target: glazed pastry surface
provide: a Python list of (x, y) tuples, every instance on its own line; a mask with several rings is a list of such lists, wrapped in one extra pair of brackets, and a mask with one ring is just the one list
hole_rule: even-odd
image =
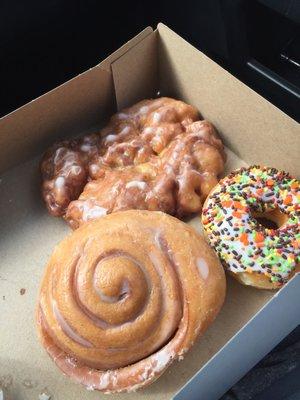
[(130, 209), (158, 210), (180, 217), (200, 211), (207, 194), (218, 181), (218, 176), (224, 171), (225, 156), (223, 145), (213, 125), (207, 121), (201, 120), (198, 111), (193, 107), (181, 101), (163, 97), (153, 100), (144, 100), (114, 115), (107, 126), (98, 133), (87, 135), (82, 138), (56, 143), (46, 152), (41, 162), (42, 182), (42, 195), (50, 214), (57, 216), (64, 216), (74, 229), (87, 220), (116, 211)]
[(37, 325), (42, 344), (60, 369), (78, 382), (90, 388), (108, 392), (131, 391), (150, 383), (162, 374), (169, 364), (183, 355), (214, 319), (223, 303), (225, 292), (224, 271), (217, 258), (201, 236), (183, 222), (160, 212), (136, 211), (126, 211), (112, 214), (85, 224), (62, 241), (56, 248), (48, 264), (41, 286), (37, 314)]

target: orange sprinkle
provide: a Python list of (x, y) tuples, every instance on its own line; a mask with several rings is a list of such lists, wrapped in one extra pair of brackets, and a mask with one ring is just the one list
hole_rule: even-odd
[(232, 214), (233, 216), (239, 219), (241, 219), (242, 215), (240, 212), (234, 211)]
[(272, 179), (268, 179), (266, 182), (267, 186), (273, 186), (274, 185), (274, 181)]
[(246, 247), (249, 243), (248, 238), (248, 235), (245, 233), (243, 233), (240, 235), (240, 239), (241, 243), (243, 243)]
[(257, 243), (262, 242), (264, 241), (264, 237), (262, 233), (258, 232), (256, 232), (255, 237), (255, 242)]
[(221, 202), (221, 203), (223, 207), (227, 208), (231, 207), (232, 203), (232, 201), (225, 201)]
[(292, 241), (292, 246), (296, 249), (298, 249), (300, 247), (300, 243), (296, 240)]
[(288, 205), (292, 203), (292, 196), (291, 195), (287, 195), (283, 202), (285, 205)]
[(299, 185), (298, 182), (294, 182), (291, 184), (291, 188), (294, 189), (298, 189)]
[(259, 195), (263, 195), (263, 189), (259, 188), (257, 190), (257, 194)]
[(233, 203), (235, 208), (237, 209), (244, 210), (245, 210), (245, 208), (240, 202), (234, 201), (234, 203)]

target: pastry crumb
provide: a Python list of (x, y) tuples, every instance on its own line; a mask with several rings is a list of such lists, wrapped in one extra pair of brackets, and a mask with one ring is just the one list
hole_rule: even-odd
[(27, 388), (31, 388), (30, 389), (35, 387), (39, 384), (38, 383), (37, 381), (34, 381), (30, 379), (25, 379), (22, 381), (22, 385)]
[(51, 396), (45, 393), (41, 393), (40, 395), (39, 393), (39, 400), (50, 400), (51, 398)]
[(20, 295), (24, 295), (26, 291), (26, 289), (25, 288), (21, 288), (20, 291)]

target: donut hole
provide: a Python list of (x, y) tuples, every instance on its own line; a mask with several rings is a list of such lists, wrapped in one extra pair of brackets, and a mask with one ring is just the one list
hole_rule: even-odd
[(278, 229), (284, 225), (288, 219), (288, 216), (280, 211), (279, 209), (275, 209), (271, 211), (261, 212), (256, 212), (252, 214), (252, 215), (260, 225), (261, 225), (265, 228), (274, 230)]

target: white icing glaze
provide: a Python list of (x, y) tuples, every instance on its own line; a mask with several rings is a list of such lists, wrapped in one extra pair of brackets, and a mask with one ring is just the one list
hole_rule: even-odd
[(96, 164), (91, 164), (89, 167), (92, 174), (96, 174), (99, 170), (100, 169), (98, 165)]
[(147, 186), (146, 182), (142, 181), (137, 181), (137, 180), (135, 181), (131, 181), (126, 184), (126, 188), (137, 188), (141, 190), (144, 190)]
[(75, 175), (79, 175), (82, 171), (82, 168), (79, 166), (74, 165), (74, 167), (73, 165), (70, 169), (71, 174)]
[(80, 150), (84, 152), (89, 152), (93, 146), (91, 144), (85, 143), (81, 145)]
[(64, 171), (74, 164), (76, 159), (75, 156), (74, 151), (66, 149), (67, 148), (61, 147), (56, 150), (54, 160), (53, 159), (54, 165), (58, 165), (62, 160), (64, 161), (63, 166)]
[(144, 128), (143, 133), (148, 134), (150, 134), (154, 132), (155, 128), (151, 126), (148, 126)]
[(140, 381), (144, 381), (148, 379), (148, 378), (152, 376), (153, 372), (152, 369), (152, 365), (150, 364), (148, 365), (146, 365), (144, 371), (139, 375)]
[(65, 178), (61, 176), (60, 176), (56, 178), (55, 181), (55, 188), (58, 190), (62, 190), (64, 188), (65, 182)]
[(66, 357), (65, 358), (66, 362), (74, 368), (78, 367), (77, 366), (77, 361), (74, 357), (68, 356)]
[[(224, 218), (223, 222), (222, 227), (227, 229), (227, 234), (226, 239), (222, 237), (222, 241), (228, 246), (233, 246), (234, 250), (238, 252), (238, 254), (244, 254), (245, 250), (245, 249), (242, 243), (238, 240), (232, 242), (229, 237), (234, 237), (235, 233), (234, 228), (235, 227), (231, 224)], [(237, 273), (241, 272), (245, 272), (245, 271), (242, 264), (233, 259), (229, 259), (231, 260), (227, 260), (228, 265), (228, 269), (233, 271)], [(243, 222), (245, 230), (246, 229), (251, 229), (249, 222), (249, 215), (245, 215), (243, 218), (244, 222)], [(261, 271), (263, 270), (261, 266), (256, 263), (254, 263), (256, 264), (252, 267), (253, 271)], [(226, 217), (231, 215), (233, 210), (228, 209), (227, 212)], [(231, 265), (234, 264), (234, 267)]]
[(119, 134), (119, 136), (122, 136), (128, 134), (130, 131), (130, 126), (126, 125), (121, 131)]
[(139, 109), (139, 113), (141, 114), (145, 114), (149, 111), (149, 107), (147, 106), (143, 106)]
[(209, 274), (209, 270), (208, 266), (206, 262), (203, 258), (198, 258), (196, 262), (196, 264), (200, 273), (200, 274), (204, 280), (206, 280)]
[(104, 373), (100, 376), (100, 378), (98, 388), (98, 389), (102, 390), (107, 388), (109, 386), (110, 382), (110, 376), (112, 371), (108, 371)]
[(111, 143), (109, 142), (113, 142), (117, 139), (118, 135), (116, 134), (109, 134), (109, 135), (105, 137), (105, 141)]
[[(161, 264), (161, 263), (156, 254), (157, 253), (151, 252), (149, 254), (150, 259), (156, 270), (162, 280), (162, 285), (165, 286), (164, 284), (163, 275)], [(162, 251), (161, 248), (160, 251)]]
[(157, 353), (153, 355), (153, 360), (155, 364), (152, 369), (154, 373), (158, 373), (163, 370), (170, 361), (173, 358), (174, 354), (173, 352), (170, 352), (168, 348), (164, 348)]
[(118, 195), (120, 191), (123, 187), (122, 181), (118, 181), (116, 184), (111, 187), (111, 193), (112, 193), (117, 196)]
[(93, 347), (91, 343), (76, 333), (63, 317), (58, 308), (56, 301), (53, 298), (52, 302), (52, 306), (54, 315), (60, 327), (65, 334), (74, 341), (79, 344), (85, 347), (89, 348)]
[(117, 384), (118, 380), (117, 375), (117, 371), (113, 371), (111, 379), (113, 387), (115, 387)]
[(153, 119), (152, 117), (154, 123), (159, 123), (161, 119), (161, 114), (159, 112), (155, 112), (153, 115)]
[(128, 114), (121, 112), (116, 115), (118, 119), (126, 119), (130, 116)]
[(162, 235), (161, 230), (153, 230), (154, 236), (154, 240), (157, 247), (158, 248), (162, 251), (160, 240), (161, 235), (161, 233)]
[(84, 203), (80, 204), (79, 208), (82, 212), (82, 220), (84, 221), (88, 221), (88, 220), (101, 217), (107, 214), (107, 209), (95, 204), (91, 204), (91, 202), (87, 200), (82, 202)]
[(58, 148), (55, 152), (55, 155), (53, 160), (54, 164), (55, 165), (56, 165), (60, 162), (62, 155), (61, 157), (61, 153), (63, 153), (65, 148), (61, 147), (62, 148)]

